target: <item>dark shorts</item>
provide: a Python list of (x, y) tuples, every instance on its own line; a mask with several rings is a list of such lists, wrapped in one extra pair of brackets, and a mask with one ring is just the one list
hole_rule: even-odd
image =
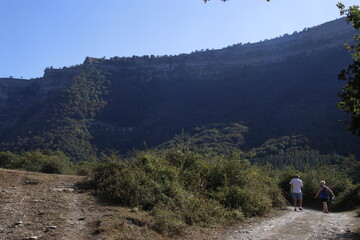
[(293, 200), (298, 200), (302, 199), (302, 193), (292, 193), (292, 196)]
[(320, 198), (320, 201), (323, 202), (328, 202), (330, 200), (327, 198)]

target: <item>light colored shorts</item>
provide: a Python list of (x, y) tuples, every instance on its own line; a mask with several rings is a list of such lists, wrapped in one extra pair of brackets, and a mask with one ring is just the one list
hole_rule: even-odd
[(302, 199), (302, 193), (292, 193), (292, 196), (293, 200), (298, 200)]

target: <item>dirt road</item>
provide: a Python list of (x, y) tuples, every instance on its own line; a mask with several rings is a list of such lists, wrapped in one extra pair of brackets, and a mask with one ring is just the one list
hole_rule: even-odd
[(326, 214), (320, 211), (305, 209), (301, 212), (293, 212), (291, 207), (289, 208), (286, 213), (281, 216), (254, 222), (240, 226), (224, 237), (223, 239), (234, 240), (236, 239), (247, 240), (323, 240), (360, 239), (360, 235), (356, 234), (354, 231), (360, 227), (360, 220), (354, 212), (332, 213)]

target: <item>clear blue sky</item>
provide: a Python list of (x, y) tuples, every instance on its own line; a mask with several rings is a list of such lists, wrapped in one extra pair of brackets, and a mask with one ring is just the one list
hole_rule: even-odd
[[(86, 56), (109, 58), (115, 56), (150, 55), (171, 55), (190, 52), (202, 49), (218, 49), (237, 43), (255, 42), (302, 30), (306, 27), (311, 27), (340, 17), (336, 4), (339, 0), (273, 0), (269, 3), (264, 0), (231, 0), (225, 3), (218, 0), (212, 0), (206, 4), (201, 0), (0, 0), (0, 77), (12, 76), (17, 77), (32, 78), (42, 76), (45, 68), (52, 66), (56, 68), (65, 66), (69, 66), (82, 63)], [(343, 4), (350, 5), (359, 4), (356, 0), (343, 0)]]

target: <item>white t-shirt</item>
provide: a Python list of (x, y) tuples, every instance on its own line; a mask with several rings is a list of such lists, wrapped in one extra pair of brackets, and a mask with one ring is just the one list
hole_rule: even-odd
[(301, 180), (297, 178), (293, 178), (290, 182), (291, 185), (292, 183), (293, 189), (293, 193), (300, 193), (302, 192), (301, 190), (301, 186), (302, 188), (303, 184)]

